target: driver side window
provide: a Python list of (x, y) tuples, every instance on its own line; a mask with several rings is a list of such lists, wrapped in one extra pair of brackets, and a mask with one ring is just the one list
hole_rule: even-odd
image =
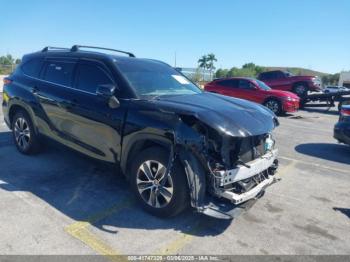
[(76, 89), (90, 93), (96, 93), (96, 88), (100, 85), (114, 84), (110, 76), (100, 67), (96, 65), (81, 63), (83, 64), (79, 64), (77, 72), (77, 82), (75, 87)]
[(254, 89), (254, 85), (250, 82), (246, 80), (239, 80), (239, 87), (240, 89), (244, 89), (249, 90)]

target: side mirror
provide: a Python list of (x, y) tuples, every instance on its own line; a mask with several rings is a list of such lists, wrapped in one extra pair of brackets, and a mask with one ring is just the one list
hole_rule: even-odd
[(114, 95), (117, 88), (115, 85), (100, 85), (97, 87), (96, 94), (99, 96), (107, 100), (108, 104), (110, 108), (117, 108), (120, 106), (120, 102), (119, 101)]
[(100, 85), (97, 87), (96, 94), (103, 97), (108, 98), (112, 97), (112, 95), (113, 97), (116, 89), (116, 86), (112, 85), (108, 85), (110, 84), (106, 85)]

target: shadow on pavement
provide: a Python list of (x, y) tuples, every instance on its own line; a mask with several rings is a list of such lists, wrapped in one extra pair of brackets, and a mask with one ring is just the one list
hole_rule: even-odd
[(350, 219), (350, 209), (346, 208), (342, 208), (334, 207), (333, 210), (338, 211), (342, 213)]
[(299, 153), (327, 160), (345, 164), (350, 164), (350, 147), (346, 145), (339, 144), (325, 143), (304, 143), (306, 144), (301, 144), (295, 147), (295, 150)]
[[(0, 181), (0, 188), (9, 191), (24, 191), (29, 192), (40, 198), (59, 211), (77, 221), (88, 221), (101, 230), (111, 233), (117, 233), (107, 228), (127, 228), (152, 230), (171, 229), (193, 235), (200, 236), (217, 235), (223, 232), (232, 222), (228, 220), (217, 220), (195, 213), (190, 210), (173, 218), (165, 219), (156, 218), (143, 211), (139, 205), (135, 202), (134, 197), (123, 176), (119, 175), (114, 166), (99, 162), (62, 147), (49, 145), (42, 153), (35, 156), (28, 156), (20, 154), (10, 142), (5, 142), (12, 138), (10, 132), (1, 132), (0, 137), (0, 160), (1, 164)], [(107, 211), (112, 207), (125, 200), (134, 202), (131, 205), (116, 212)], [(107, 216), (102, 215), (100, 219), (90, 219), (106, 212)], [(200, 230), (192, 229), (200, 224)]]

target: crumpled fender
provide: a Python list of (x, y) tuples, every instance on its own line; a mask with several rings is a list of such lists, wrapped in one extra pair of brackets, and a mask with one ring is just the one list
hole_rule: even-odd
[(180, 160), (184, 167), (187, 177), (189, 189), (190, 190), (191, 206), (197, 209), (204, 206), (204, 202), (206, 191), (206, 178), (205, 171), (202, 165), (195, 156), (194, 154), (188, 151), (183, 148), (181, 148), (178, 154)]
[(200, 159), (200, 155), (203, 153), (204, 145), (204, 137), (185, 124), (180, 121), (176, 128), (175, 139), (175, 149), (174, 153), (178, 158), (181, 162), (184, 167), (186, 173), (189, 189), (190, 190), (191, 206), (198, 209), (204, 206), (204, 202), (206, 193), (206, 173), (205, 166)]

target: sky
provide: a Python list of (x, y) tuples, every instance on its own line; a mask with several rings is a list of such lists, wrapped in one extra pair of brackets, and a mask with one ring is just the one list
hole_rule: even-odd
[(112, 0), (89, 1), (85, 0), (62, 0), (56, 1), (30, 0), (0, 0), (1, 7), (0, 30), (0, 56), (9, 53), (17, 57), (39, 50), (46, 46), (54, 46), (69, 47), (75, 44), (109, 47), (133, 52), (138, 57), (158, 59), (174, 65), (176, 52), (177, 67), (197, 67), (197, 61), (203, 54), (214, 53), (218, 60), (216, 67), (224, 68), (239, 67), (248, 62), (264, 66), (281, 66), (302, 67), (329, 73), (334, 73), (344, 70), (350, 70), (350, 0), (218, 0), (214, 1), (198, 0), (130, 0), (126, 1)]

